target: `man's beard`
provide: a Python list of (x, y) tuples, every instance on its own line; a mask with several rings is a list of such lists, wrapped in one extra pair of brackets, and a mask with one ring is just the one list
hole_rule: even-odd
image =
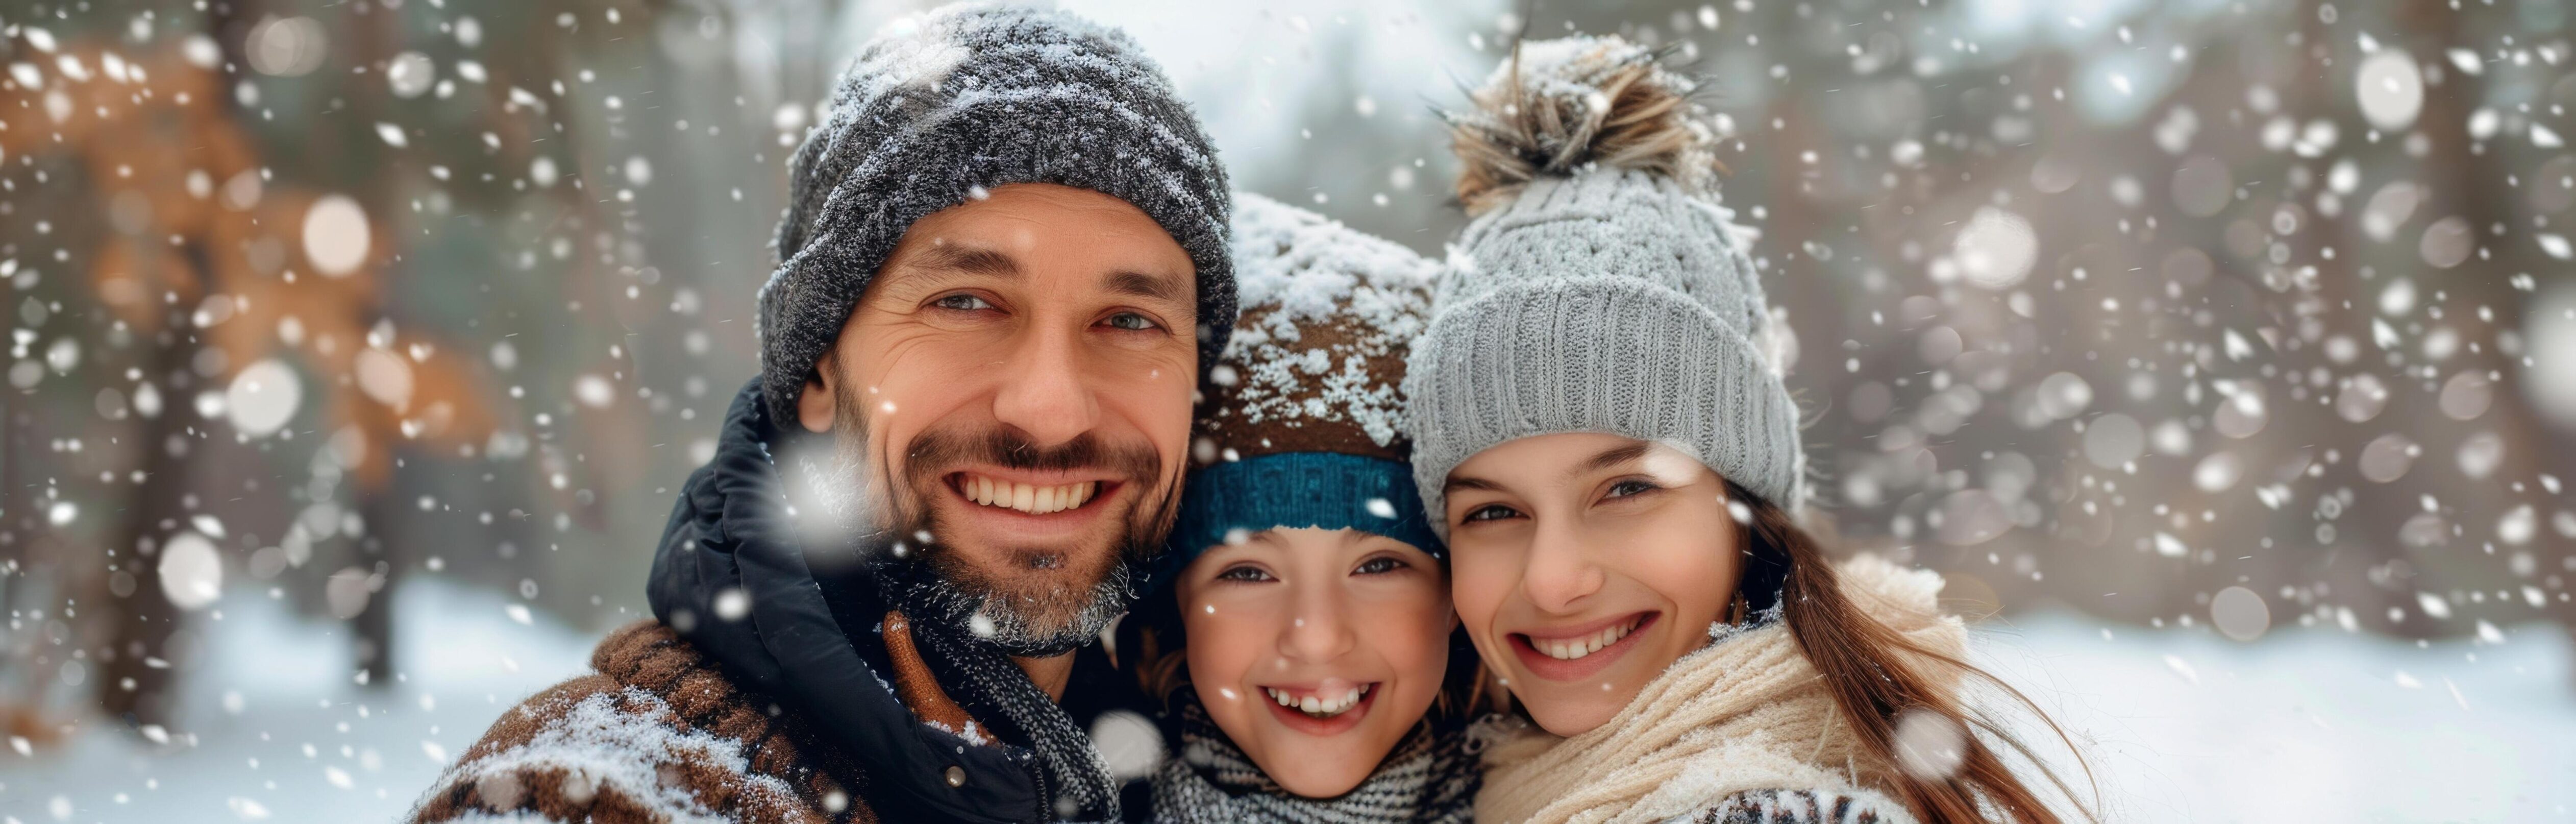
[[(1056, 447), (1036, 447), (1018, 429), (1001, 425), (982, 433), (934, 428), (917, 435), (907, 447), (902, 480), (892, 478), (891, 460), (871, 461), (865, 406), (843, 388), (837, 388), (830, 479), (815, 479), (824, 485), (883, 490), (863, 502), (833, 494), (860, 522), (879, 524), (894, 561), (923, 574), (942, 613), (964, 617), (972, 634), (1014, 655), (1043, 656), (1071, 650), (1094, 639), (1128, 608), (1135, 597), (1131, 573), (1159, 551), (1173, 523), (1178, 497), (1177, 479), (1165, 477), (1160, 455), (1148, 445), (1109, 446), (1089, 432)], [(933, 496), (954, 494), (945, 479), (969, 463), (1029, 471), (1102, 470), (1113, 479), (1146, 492), (1132, 499), (1118, 533), (1104, 546), (990, 547), (1001, 559), (980, 563), (944, 540)]]

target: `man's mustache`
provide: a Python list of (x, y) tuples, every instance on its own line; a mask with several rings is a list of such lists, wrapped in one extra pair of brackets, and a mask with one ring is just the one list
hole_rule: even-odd
[(943, 475), (963, 465), (980, 464), (1031, 472), (1069, 472), (1077, 470), (1098, 470), (1117, 478), (1144, 483), (1161, 475), (1161, 456), (1147, 444), (1110, 444), (1089, 432), (1057, 445), (1039, 446), (1017, 427), (1003, 426), (978, 433), (928, 431), (914, 438), (905, 461), (918, 477)]

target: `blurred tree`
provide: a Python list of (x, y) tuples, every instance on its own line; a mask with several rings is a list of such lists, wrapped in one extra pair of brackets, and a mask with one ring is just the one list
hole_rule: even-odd
[[(2561, 270), (2531, 238), (2550, 224), (2506, 194), (2560, 152), (2522, 134), (2564, 110), (2539, 106), (2565, 42), (2533, 13), (2442, 4), (2143, 7), (2082, 17), (1978, 4), (1524, 3), (1487, 29), (1498, 39), (1612, 32), (1668, 48), (1706, 82), (1734, 208), (1764, 235), (1754, 252), (1800, 343), (1792, 381), (1817, 417), (1807, 431), (1826, 504), (1853, 543), (1910, 555), (1951, 575), (1953, 595), (2016, 607), (2051, 601), (2131, 622), (2205, 621), (2215, 592), (2240, 585), (2272, 602), (2275, 623), (2325, 621), (2419, 638), (2471, 633), (2470, 602), (2533, 610), (2576, 628), (2561, 576), (2570, 516), (2555, 482), (2576, 469), (2570, 436), (2538, 423), (2521, 384), (2534, 378), (2516, 326), (2535, 286)], [(2365, 62), (2395, 55), (2404, 71), (2366, 76)]]
[[(401, 258), (382, 185), (356, 187), (368, 197), (321, 195), (273, 181), (225, 88), (224, 77), (245, 65), (236, 48), (210, 56), (194, 41), (168, 40), (138, 57), (124, 57), (95, 42), (67, 46), (65, 64), (100, 66), (92, 76), (59, 75), (44, 89), (20, 88), (16, 95), (69, 98), (70, 105), (0, 105), (11, 117), (0, 150), (68, 152), (86, 166), (112, 232), (90, 256), (91, 294), (138, 338), (132, 406), (141, 457), (133, 498), (97, 587), (108, 603), (97, 685), (103, 709), (136, 724), (163, 723), (173, 663), (165, 650), (179, 619), (160, 575), (155, 552), (175, 536), (208, 527), (196, 520), (205, 469), (196, 463), (214, 426), (186, 413), (221, 415), (230, 377), (271, 358), (286, 357), (316, 376), (331, 448), (353, 479), (360, 512), (374, 516), (387, 505), (392, 470), (410, 443), (479, 446), (494, 427), (474, 369), (424, 331), (398, 332), (382, 319), (381, 284)], [(362, 598), (360, 658), (372, 680), (388, 675), (391, 631), (381, 599)], [(379, 561), (360, 575), (369, 592), (379, 591), (399, 564)], [(209, 14), (206, 25), (219, 36), (236, 29), (226, 7)], [(365, 533), (360, 539), (384, 555), (387, 536)]]

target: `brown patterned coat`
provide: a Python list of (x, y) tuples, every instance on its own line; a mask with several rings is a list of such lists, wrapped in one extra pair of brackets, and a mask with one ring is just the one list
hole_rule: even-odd
[[(737, 687), (695, 649), (662, 624), (644, 620), (615, 630), (594, 649), (591, 673), (544, 690), (508, 711), (444, 773), (415, 809), (414, 824), (449, 822), (590, 822), (596, 824), (678, 824), (682, 822), (780, 822), (784, 824), (852, 824), (879, 820), (859, 798), (865, 780), (852, 761), (799, 726), (797, 717), (763, 695)], [(898, 693), (921, 721), (966, 730), (973, 720), (939, 688), (914, 649), (901, 615), (889, 613), (884, 633)]]

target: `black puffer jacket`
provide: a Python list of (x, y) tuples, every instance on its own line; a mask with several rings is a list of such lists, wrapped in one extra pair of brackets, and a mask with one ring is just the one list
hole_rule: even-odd
[[(787, 513), (787, 489), (771, 448), (814, 435), (773, 425), (755, 381), (740, 391), (728, 411), (713, 460), (690, 475), (677, 500), (651, 570), (647, 592), (653, 614), (745, 686), (768, 694), (796, 711), (865, 771), (863, 798), (889, 820), (935, 819), (983, 822), (1040, 821), (1051, 817), (1032, 752), (1012, 745), (979, 746), (917, 719), (892, 691), (892, 666), (877, 628), (886, 612), (857, 546), (803, 546)], [(748, 612), (735, 621), (722, 619), (715, 601), (730, 589), (747, 595)], [(950, 766), (962, 768), (963, 781), (951, 781)]]
[[(471, 821), (486, 813), (532, 814), (542, 820), (603, 824), (709, 818), (740, 821), (841, 822), (1040, 822), (1055, 819), (1042, 766), (1031, 749), (981, 734), (996, 730), (950, 698), (938, 678), (940, 663), (922, 660), (905, 625), (891, 623), (861, 546), (813, 546), (797, 537), (775, 449), (814, 435), (771, 425), (756, 381), (733, 398), (712, 461), (691, 474), (679, 495), (650, 573), (648, 597), (656, 619), (614, 632), (593, 657), (595, 672), (546, 690), (505, 714), (423, 797), (415, 822)], [(1105, 708), (1141, 704), (1133, 683), (1116, 675), (1096, 647), (1079, 651), (1065, 710), (1084, 728)], [(1126, 795), (1141, 803), (1142, 783), (1128, 787)]]

